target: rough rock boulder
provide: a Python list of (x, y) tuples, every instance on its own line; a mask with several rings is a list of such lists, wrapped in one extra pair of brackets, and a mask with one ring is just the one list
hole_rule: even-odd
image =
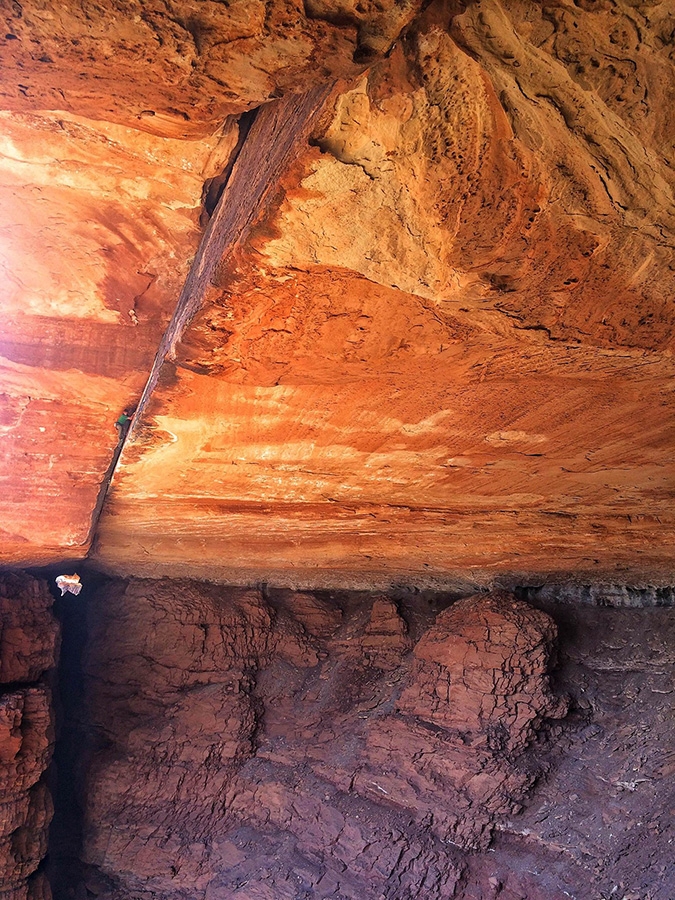
[(11, 574), (0, 576), (0, 878), (3, 900), (46, 900), (52, 894), (42, 873), (36, 871), (47, 850), (47, 837), (53, 810), (51, 796), (44, 779), (44, 773), (52, 757), (54, 737), (50, 690), (45, 681), (45, 672), (54, 665), (58, 642), (58, 625), (51, 612), (52, 599), (46, 584), (26, 575)]

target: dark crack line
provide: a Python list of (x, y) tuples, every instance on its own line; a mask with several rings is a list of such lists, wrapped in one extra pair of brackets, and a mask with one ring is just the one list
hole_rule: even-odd
[(127, 440), (137, 434), (144, 413), (159, 379), (165, 361), (175, 359), (176, 348), (189, 324), (202, 307), (208, 289), (212, 283), (217, 269), (246, 237), (251, 227), (274, 196), (281, 177), (307, 144), (313, 127), (322, 111), (334, 85), (330, 83), (321, 85), (301, 95), (291, 95), (260, 108), (243, 142), (219, 201), (207, 225), (198, 250), (179, 297), (171, 320), (161, 340), (129, 430), (121, 436), (100, 487), (86, 543), (91, 546), (112, 480)]
[(90, 547), (98, 524), (109, 488), (115, 471), (129, 432), (128, 426), (120, 435), (109, 465), (100, 484), (96, 502), (92, 513), (90, 526), (86, 540), (86, 544)]
[(300, 151), (332, 88), (329, 84), (298, 96), (292, 96), (262, 107), (251, 127), (224, 191), (208, 224), (192, 266), (180, 295), (171, 321), (160, 343), (150, 374), (139, 403), (130, 434), (136, 434), (140, 420), (159, 378), (161, 367), (167, 359), (174, 359), (176, 348), (186, 328), (202, 306), (207, 289), (211, 284), (217, 268), (243, 239), (278, 183), (281, 176)]

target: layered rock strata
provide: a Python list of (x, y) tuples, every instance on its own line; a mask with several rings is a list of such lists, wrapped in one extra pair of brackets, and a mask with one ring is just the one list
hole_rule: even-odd
[(78, 4), (8, 3), (0, 8), (0, 131), (0, 199), (4, 216), (0, 231), (0, 268), (3, 274), (3, 333), (0, 337), (0, 516), (0, 557), (8, 565), (37, 565), (86, 555), (117, 436), (113, 424), (122, 410), (137, 403), (198, 245), (203, 186), (230, 170), (238, 136), (236, 116), (267, 101), (342, 77), (351, 77), (388, 50), (422, 5), (418, 2), (338, 4), (275, 2), (121, 4), (113, 0), (89, 7)]
[(133, 129), (60, 113), (0, 114), (0, 200), (3, 210), (0, 237), (3, 329), (0, 338), (0, 553), (4, 564), (36, 565), (87, 554), (94, 508), (118, 438), (114, 423), (125, 406), (133, 407), (139, 398), (199, 240), (199, 207), (203, 181), (224, 167), (237, 136), (232, 122), (207, 139), (187, 142), (156, 138)]
[(37, 870), (47, 850), (48, 832), (53, 810), (51, 797), (44, 775), (53, 751), (54, 733), (50, 690), (44, 676), (54, 666), (59, 632), (57, 623), (51, 612), (52, 598), (45, 583), (25, 575), (0, 575), (0, 894), (4, 900), (50, 900), (51, 892), (43, 874)]
[(99, 532), (98, 557), (118, 573), (192, 575), (245, 584), (258, 579), (293, 586), (379, 586), (405, 578), (436, 585), (452, 575), (489, 583), (496, 573), (520, 573), (530, 579), (553, 573), (617, 581), (671, 578), (675, 528), (671, 507), (673, 376), (673, 136), (667, 113), (675, 82), (670, 50), (671, 16), (663, 4), (539, 4), (488, 0), (479, 4), (431, 3), (391, 52), (333, 98), (306, 151), (279, 180), (276, 202), (267, 207), (236, 254), (223, 258), (214, 285), (176, 350), (145, 411), (143, 428), (123, 455)]
[[(468, 2), (298, 2), (64, 2), (56, 8), (27, 0), (3, 5), (0, 170), (3, 331), (0, 341), (0, 556), (9, 564), (34, 564), (86, 554), (117, 436), (112, 425), (124, 406), (137, 403), (190, 267), (205, 222), (242, 142), (235, 116), (338, 80), (339, 86), (294, 165), (275, 172), (264, 209), (251, 205), (252, 229), (236, 251), (221, 257), (199, 313), (168, 359), (119, 471), (100, 533), (99, 558), (120, 574), (216, 576), (229, 582), (377, 586), (406, 578), (437, 585), (452, 575), (487, 585), (496, 573), (570, 574), (613, 581), (669, 580), (673, 560), (672, 473), (673, 219), (673, 14), (668, 4), (622, 0), (592, 3)], [(244, 140), (247, 174), (263, 168), (273, 142)]]
[[(161, 900), (272, 900), (297, 898), (469, 900), (596, 896), (621, 883), (622, 896), (666, 900), (675, 881), (668, 841), (674, 836), (667, 812), (672, 667), (667, 610), (632, 611), (581, 609), (549, 605), (564, 628), (559, 663), (554, 662), (558, 630), (551, 616), (506, 594), (478, 595), (433, 609), (425, 599), (227, 589), (194, 582), (113, 582), (90, 601), (84, 670), (87, 718), (94, 749), (87, 779), (81, 883), (98, 897), (121, 900), (150, 895)], [(623, 696), (624, 668), (632, 671)]]

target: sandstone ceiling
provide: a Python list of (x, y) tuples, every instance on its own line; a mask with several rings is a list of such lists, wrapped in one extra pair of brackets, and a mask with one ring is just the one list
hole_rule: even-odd
[[(3, 3), (0, 260), (2, 264), (0, 558), (7, 564), (36, 564), (92, 553), (99, 564), (123, 573), (208, 575), (241, 582), (372, 584), (380, 581), (558, 575), (659, 581), (672, 572), (674, 266), (673, 127), (675, 3), (628, 0), (433, 2), (120, 2)], [(144, 395), (99, 518), (97, 508), (116, 445), (115, 418)], [(200, 208), (203, 182), (232, 169), (209, 227)], [(264, 105), (246, 134), (236, 117)]]

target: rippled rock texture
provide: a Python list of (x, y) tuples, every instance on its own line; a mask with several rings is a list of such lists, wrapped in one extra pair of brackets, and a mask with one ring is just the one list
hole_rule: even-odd
[(54, 667), (59, 635), (58, 625), (51, 612), (52, 598), (45, 583), (26, 575), (4, 574), (0, 576), (0, 883), (3, 900), (48, 900), (52, 895), (43, 873), (37, 871), (47, 849), (48, 832), (53, 810), (52, 800), (44, 775), (52, 756), (54, 737), (51, 691), (45, 676)]
[(149, 575), (216, 572), (230, 582), (271, 579), (289, 585), (391, 583), (392, 579), (466, 577), (489, 583), (495, 573), (520, 572), (530, 578), (557, 572), (611, 580), (668, 579), (673, 560), (672, 467), (673, 416), (672, 128), (666, 113), (675, 80), (665, 33), (671, 18), (663, 6), (596, 4), (591, 8), (486, 1), (459, 12), (450, 5), (432, 4), (388, 56), (327, 103), (326, 117), (316, 126), (312, 145), (282, 177), (276, 203), (260, 210), (248, 236), (225, 254), (203, 307), (178, 341), (117, 473), (99, 533), (98, 556), (112, 569)]
[(88, 602), (84, 681), (92, 754), (87, 780), (81, 879), (96, 896), (118, 900), (135, 897), (270, 900), (301, 898), (465, 900), (602, 896), (621, 884), (621, 896), (667, 900), (675, 880), (671, 855), (673, 790), (669, 787), (672, 696), (672, 619), (668, 610), (581, 609), (552, 603), (546, 613), (502, 592), (451, 601), (410, 594), (399, 597), (228, 589), (194, 582), (112, 582)]
[[(0, 172), (0, 263), (5, 274), (0, 358), (1, 558), (27, 564), (86, 555), (96, 531), (98, 559), (121, 574), (218, 576), (231, 582), (381, 586), (404, 580), (441, 584), (451, 576), (489, 584), (497, 573), (582, 574), (586, 579), (659, 583), (672, 572), (673, 249), (673, 12), (669, 4), (620, 0), (593, 3), (455, 2), (132, 2), (91, 4), (22, 2), (3, 5)], [(96, 518), (117, 436), (112, 424), (124, 407), (137, 403), (226, 173), (224, 208), (246, 207), (246, 228), (223, 248), (192, 322), (177, 332), (118, 469), (100, 529)], [(334, 82), (323, 109), (285, 166), (270, 172), (263, 204), (246, 194), (276, 145), (236, 117), (265, 103)]]

